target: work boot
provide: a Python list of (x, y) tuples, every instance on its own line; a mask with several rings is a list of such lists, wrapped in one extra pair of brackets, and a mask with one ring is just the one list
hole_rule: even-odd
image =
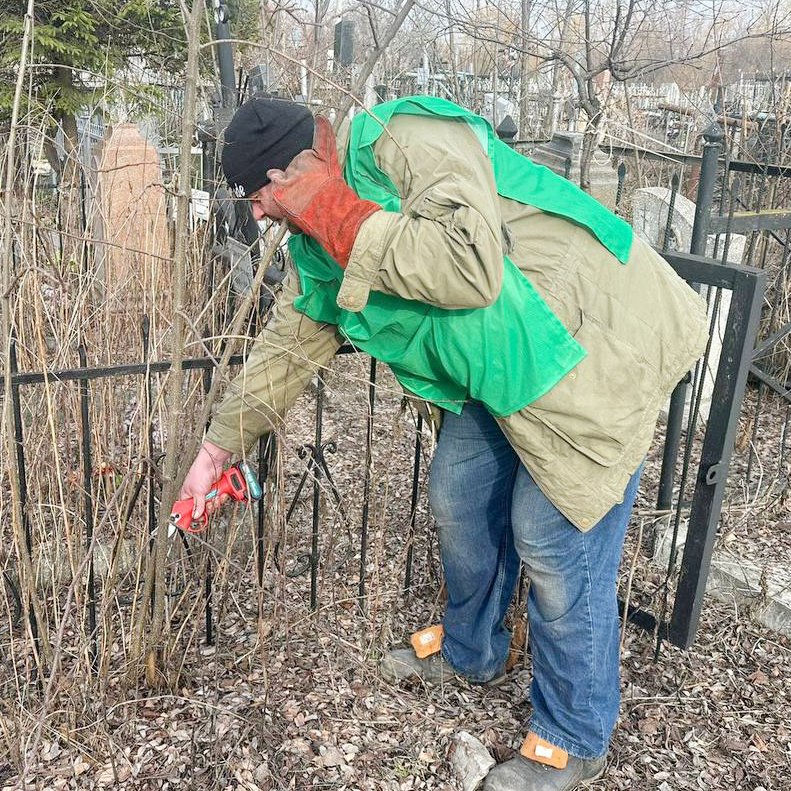
[(412, 648), (391, 649), (382, 659), (379, 666), (380, 673), (386, 680), (392, 683), (412, 678), (435, 684), (443, 683), (457, 678), (456, 672), (439, 652), (423, 658), (418, 658)]
[(606, 755), (593, 759), (583, 759), (567, 754), (564, 750), (553, 746), (531, 733), (526, 740), (518, 756), (493, 768), (484, 780), (482, 791), (573, 791), (584, 788), (603, 775), (606, 763)]
[[(380, 674), (388, 681), (392, 683), (408, 679), (418, 679), (427, 683), (436, 684), (450, 682), (463, 678), (444, 658), (441, 653), (441, 645), (443, 634), (442, 625), (434, 625), (414, 634), (410, 638), (412, 647), (391, 649), (382, 659), (379, 666)], [(506, 679), (503, 673), (485, 682), (470, 681), (469, 683), (483, 683), (489, 685), (497, 685)]]

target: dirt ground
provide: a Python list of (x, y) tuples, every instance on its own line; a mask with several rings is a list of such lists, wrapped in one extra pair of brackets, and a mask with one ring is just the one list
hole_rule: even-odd
[[(458, 789), (446, 756), (453, 735), (463, 729), (482, 740), (498, 760), (506, 760), (521, 743), (529, 713), (530, 656), (523, 657), (502, 686), (490, 688), (456, 684), (428, 687), (415, 682), (393, 687), (378, 676), (377, 663), (386, 648), (439, 616), (441, 609), (440, 572), (422, 476), (414, 539), (410, 545), (410, 497), (414, 444), (413, 417), (401, 412), (393, 381), (382, 372), (375, 415), (363, 597), (359, 597), (365, 423), (367, 363), (357, 359), (341, 359), (328, 383), (324, 439), (337, 441), (337, 452), (325, 454), (349, 521), (345, 522), (324, 480), (316, 611), (310, 609), (310, 575), (289, 576), (310, 544), (312, 486), (304, 488), (289, 528), (273, 532), (262, 587), (258, 587), (251, 541), (237, 541), (213, 590), (214, 645), (206, 645), (203, 627), (182, 651), (185, 659), (171, 688), (155, 692), (128, 683), (121, 660), (107, 673), (104, 686), (86, 680), (83, 657), (67, 653), (54, 697), (46, 712), (36, 706), (37, 697), (8, 678), (9, 662), (4, 661), (0, 740), (0, 788), (75, 789), (312, 789), (359, 790)], [(710, 789), (769, 791), (791, 789), (791, 641), (754, 624), (738, 605), (706, 600), (696, 644), (686, 652), (665, 643), (655, 658), (655, 637), (630, 624), (624, 631), (621, 717), (613, 739), (608, 773), (591, 787), (600, 791)], [(747, 519), (738, 483), (726, 508), (731, 527), (759, 536), (765, 559), (788, 557), (788, 530), (775, 530), (780, 508), (774, 499), (755, 501)], [(313, 393), (308, 393), (293, 411), (284, 447), (282, 479), (286, 499), (294, 493), (305, 465), (295, 449), (313, 438)], [(633, 540), (624, 564), (635, 563), (635, 590), (657, 605), (662, 574)], [(648, 469), (638, 507), (650, 512), (656, 470)], [(229, 522), (216, 524), (208, 539), (220, 554)], [(412, 589), (404, 595), (406, 560), (412, 546)], [(37, 723), (43, 724), (38, 748), (31, 753), (31, 736)], [(235, 514), (246, 530), (252, 532), (249, 515)], [(777, 451), (766, 450), (767, 457), (777, 466)], [(423, 472), (430, 451), (425, 437)]]

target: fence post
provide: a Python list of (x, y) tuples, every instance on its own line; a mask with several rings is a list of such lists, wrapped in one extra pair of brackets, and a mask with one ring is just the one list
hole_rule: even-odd
[(724, 133), (720, 124), (715, 121), (703, 133), (704, 141), (695, 212), (690, 249), (691, 253), (697, 255), (706, 255), (709, 224), (718, 172), (718, 160)]
[(371, 356), (369, 374), (368, 401), (368, 412), (366, 418), (366, 441), (365, 464), (363, 494), (360, 554), (358, 597), (360, 609), (365, 613), (365, 579), (367, 559), (368, 539), (369, 504), (371, 484), (373, 432), (373, 422), (375, 405), (376, 383), (376, 359)]
[(319, 536), (321, 501), (321, 490), (319, 478), (321, 470), (316, 462), (316, 458), (322, 458), (323, 449), (322, 436), (325, 383), (322, 373), (318, 372), (317, 380), (316, 411), (315, 418), (315, 445), (309, 466), (313, 464), (313, 485), (312, 520), (310, 563), (310, 607), (312, 611), (316, 611), (318, 607), (318, 579), (319, 557)]
[(229, 13), (225, 0), (220, 0), (214, 3), (216, 53), (221, 86), (221, 100), (224, 108), (232, 108), (236, 106), (238, 97), (232, 47), (230, 42)]
[(263, 587), (266, 549), (265, 522), (266, 502), (266, 486), (271, 476), (275, 474), (276, 467), (277, 441), (276, 435), (273, 431), (267, 436), (260, 436), (258, 447), (258, 479), (262, 489), (262, 497), (257, 506), (256, 521), (256, 555), (257, 577), (259, 587)]
[(410, 513), (410, 522), (405, 569), (405, 576), (403, 592), (405, 597), (410, 596), (412, 583), (412, 571), (414, 552), (414, 545), (416, 518), (419, 493), (420, 466), (422, 447), (421, 435), (423, 424), (422, 414), (418, 413), (416, 427), (415, 449), (414, 453)]
[[(20, 396), (20, 385), (12, 380), (11, 397), (15, 438), (15, 452), (18, 474), (17, 479), (22, 525), (25, 538), (25, 548), (28, 558), (32, 558), (32, 535), (27, 505), (28, 498), (23, 426)], [(34, 641), (36, 654), (40, 656), (39, 635), (38, 623), (32, 603), (29, 599), (27, 603), (30, 630)], [(16, 339), (12, 330), (10, 341), (10, 368), (12, 376), (18, 372), (16, 345)], [(20, 601), (24, 592), (20, 583), (19, 587)], [(37, 674), (37, 682), (40, 683), (40, 678)], [(38, 664), (33, 669), (40, 669)]]
[[(96, 620), (96, 597), (93, 555), (93, 539), (94, 535), (92, 481), (92, 454), (91, 450), (88, 379), (82, 377), (79, 382), (81, 417), (81, 441), (83, 476), (83, 501), (85, 525), (85, 545), (88, 556), (88, 578), (87, 582), (88, 610), (88, 618), (90, 649), (91, 665), (93, 670), (97, 670), (98, 656), (97, 625)], [(85, 345), (81, 343), (78, 350), (80, 368), (84, 370), (87, 366), (87, 359)]]
[(673, 218), (675, 208), (676, 198), (678, 194), (680, 183), (680, 177), (678, 172), (674, 172), (671, 178), (671, 191), (668, 203), (668, 212), (663, 236), (662, 249), (663, 254), (669, 250), (672, 232)]
[[(694, 255), (705, 255), (715, 186), (717, 181), (719, 151), (724, 134), (721, 125), (715, 121), (703, 132), (704, 142), (690, 251)], [(670, 510), (672, 503), (676, 461), (679, 451), (685, 403), (689, 377), (685, 377), (676, 387), (672, 394), (668, 411), (666, 435), (657, 502), (657, 510)]]
[(617, 168), (617, 176), (618, 182), (615, 199), (614, 211), (616, 215), (622, 215), (620, 210), (627, 171), (627, 168), (625, 162), (621, 161)]

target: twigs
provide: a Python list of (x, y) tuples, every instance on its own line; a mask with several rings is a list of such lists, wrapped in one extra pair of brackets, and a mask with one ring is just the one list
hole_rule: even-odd
[[(159, 515), (159, 525), (167, 524), (170, 506), (175, 498), (176, 476), (178, 461), (178, 444), (176, 440), (183, 413), (183, 393), (184, 319), (186, 288), (186, 258), (188, 233), (191, 163), (190, 155), (195, 124), (200, 28), (204, 5), (203, 0), (194, 0), (186, 27), (188, 57), (186, 68), (183, 122), (180, 149), (180, 160), (172, 289), (174, 310), (172, 348), (172, 367), (169, 379), (167, 436), (169, 440), (164, 467), (164, 486)], [(149, 633), (144, 640), (145, 617), (140, 617), (136, 626), (136, 656), (149, 655), (146, 664), (148, 681), (153, 684), (158, 677), (153, 670), (159, 664), (157, 654), (161, 646), (165, 617), (164, 588), (164, 563), (167, 544), (167, 531), (161, 529), (156, 535), (154, 551), (150, 554), (145, 581), (144, 599), (151, 597), (151, 621)]]
[(644, 519), (640, 518), (639, 527), (634, 550), (629, 567), (626, 584), (626, 587), (623, 599), (624, 603), (624, 610), (621, 627), (620, 646), (620, 651), (623, 651), (626, 638), (626, 629), (629, 619), (628, 615), (634, 576), (640, 554), (642, 550), (644, 527)]
[[(16, 171), (16, 151), (23, 87), (25, 82), (27, 62), (33, 35), (33, 0), (28, 0), (24, 23), (24, 30), (21, 55), (18, 69), (6, 155), (3, 242), (2, 278), (0, 284), (1, 330), (4, 372), (5, 392), (11, 393), (12, 362), (11, 351), (13, 329), (12, 284), (14, 278), (13, 265), (14, 255), (13, 210), (15, 193), (14, 186), (14, 175)], [(13, 460), (16, 456), (12, 452), (16, 445), (15, 421), (10, 398), (3, 400), (3, 422), (11, 492), (12, 523), (16, 549), (20, 562), (23, 603), (28, 629), (36, 623), (45, 659), (50, 655), (49, 640), (40, 602), (35, 590), (35, 584), (28, 542), (23, 527), (20, 494), (20, 472)], [(38, 650), (37, 640), (33, 639), (34, 652)], [(32, 631), (29, 637), (34, 638)]]
[(354, 105), (355, 98), (361, 91), (385, 49), (388, 47), (400, 29), (415, 4), (415, 0), (405, 0), (395, 18), (391, 22), (390, 26), (381, 39), (379, 45), (372, 50), (361, 68), (354, 85), (339, 113), (340, 117), (344, 117)]
[[(48, 680), (44, 690), (43, 703), (33, 731), (29, 748), (27, 754), (33, 755), (37, 750), (41, 735), (46, 723), (49, 705), (54, 695), (57, 682), (61, 675), (61, 660), (65, 646), (64, 636), (71, 619), (73, 604), (82, 583), (82, 576), (92, 559), (97, 545), (100, 529), (113, 512), (112, 508), (108, 508), (92, 537), (91, 543), (87, 548), (85, 555), (74, 572), (72, 582), (68, 590), (63, 608), (63, 613), (55, 640)], [(116, 491), (110, 505), (120, 498), (125, 487), (122, 483)]]

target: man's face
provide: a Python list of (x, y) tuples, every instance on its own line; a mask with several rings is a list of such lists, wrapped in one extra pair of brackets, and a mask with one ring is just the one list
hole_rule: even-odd
[(276, 187), (297, 182), (301, 177), (315, 169), (316, 155), (312, 149), (307, 149), (296, 155), (288, 165), (285, 171), (278, 169), (269, 169), (266, 174), (270, 180), (268, 184), (248, 196), (254, 219), (258, 221), (267, 218), (275, 220), (283, 220), (285, 215), (282, 209), (275, 201), (272, 192)]
[(284, 213), (274, 200), (272, 194), (275, 184), (271, 181), (248, 196), (251, 203), (251, 208), (254, 219), (258, 221), (268, 218), (275, 220), (282, 220), (284, 217)]

